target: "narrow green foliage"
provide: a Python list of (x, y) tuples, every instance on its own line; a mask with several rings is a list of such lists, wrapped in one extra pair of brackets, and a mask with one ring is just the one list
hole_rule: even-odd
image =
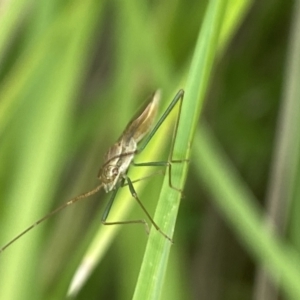
[[(141, 225), (119, 226), (104, 226), (100, 223), (104, 207), (110, 195), (101, 192), (64, 210), (25, 235), (0, 255), (0, 300), (65, 299), (68, 292), (76, 299), (170, 299), (187, 300), (192, 296), (206, 300), (208, 295), (226, 300), (250, 299), (264, 282), (245, 274), (253, 274), (254, 266), (262, 267), (273, 283), (288, 298), (299, 299), (299, 259), (292, 244), (299, 245), (298, 223), (299, 159), (298, 109), (299, 55), (297, 29), (290, 39), (290, 53), (285, 50), (292, 8), (297, 17), (299, 6), (268, 0), (261, 2), (237, 0), (188, 1), (102, 1), (17, 0), (1, 2), (0, 14), (0, 246), (4, 245), (20, 232), (53, 209), (77, 195), (98, 186), (97, 173), (107, 150), (118, 138), (130, 119), (149, 94), (158, 89), (162, 89), (162, 99), (159, 111), (160, 116), (181, 87), (185, 92), (172, 160), (187, 160), (172, 165), (172, 185), (183, 190), (183, 194), (169, 187), (168, 172), (133, 184), (140, 199), (162, 231), (174, 239), (174, 246), (152, 227), (148, 237)], [(136, 156), (135, 161), (141, 163), (168, 160), (178, 105), (155, 134), (143, 152)], [(126, 186), (119, 191), (107, 221), (121, 221), (146, 218)], [(266, 231), (264, 217), (274, 205), (274, 194), (281, 199), (277, 217), (290, 231), (290, 239)], [(144, 177), (164, 168), (131, 166), (128, 174), (132, 180)], [(285, 84), (284, 99), (293, 103), (287, 110), (281, 97), (284, 76)], [(199, 116), (206, 118), (208, 125), (198, 129)], [(280, 126), (275, 123), (278, 115), (282, 116)], [(275, 299), (270, 297), (260, 296), (256, 300)], [(181, 215), (177, 222), (179, 204)]]
[[(217, 51), (217, 43), (226, 5), (226, 1), (211, 1), (208, 6), (198, 39), (185, 89), (185, 96), (178, 129), (176, 136), (176, 140), (173, 160), (180, 160), (189, 159), (191, 146), (193, 137), (199, 116), (212, 67), (213, 61)], [(166, 269), (171, 245), (169, 241), (159, 236), (154, 228), (152, 228), (134, 295), (134, 299), (159, 299), (163, 288)], [(155, 220), (165, 232), (173, 234), (181, 196), (181, 193), (170, 188), (167, 176), (164, 181), (155, 215)], [(180, 164), (173, 164), (172, 173), (172, 184), (179, 189), (183, 189), (186, 177), (188, 162), (183, 162)]]

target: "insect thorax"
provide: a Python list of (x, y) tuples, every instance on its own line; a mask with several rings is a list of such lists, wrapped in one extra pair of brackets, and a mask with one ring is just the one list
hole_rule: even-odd
[(135, 152), (137, 148), (136, 142), (132, 139), (126, 142), (124, 139), (121, 139), (111, 147), (108, 151), (105, 157), (104, 164), (100, 170), (98, 175), (99, 181), (103, 182), (105, 191), (108, 192), (112, 190), (123, 177), (126, 173), (134, 157)]

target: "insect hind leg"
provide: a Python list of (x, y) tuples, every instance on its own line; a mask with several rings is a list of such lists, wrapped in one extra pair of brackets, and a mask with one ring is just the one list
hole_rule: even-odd
[(170, 160), (168, 161), (149, 162), (141, 163), (137, 163), (133, 162), (133, 165), (137, 167), (141, 167), (145, 166), (150, 167), (164, 167), (168, 168), (169, 182), (169, 187), (181, 193), (183, 192), (183, 190), (178, 188), (173, 185), (172, 180), (172, 164), (175, 163), (182, 163), (190, 161), (188, 160)]

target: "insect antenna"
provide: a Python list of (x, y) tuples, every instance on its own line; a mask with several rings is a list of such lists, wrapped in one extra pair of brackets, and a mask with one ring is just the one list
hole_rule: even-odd
[(83, 194), (77, 196), (68, 201), (46, 215), (34, 223), (26, 229), (1, 248), (0, 249), (0, 254), (7, 248), (24, 235), (29, 231), (58, 212), (62, 210), (68, 206), (73, 204), (78, 201), (86, 198), (98, 192), (103, 186), (103, 184), (102, 183), (92, 190), (89, 191)]

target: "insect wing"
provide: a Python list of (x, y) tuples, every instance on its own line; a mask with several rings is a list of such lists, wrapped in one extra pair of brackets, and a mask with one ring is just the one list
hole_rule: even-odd
[(127, 126), (119, 140), (124, 139), (122, 140), (128, 141), (134, 139), (137, 144), (149, 133), (151, 129), (156, 116), (161, 94), (159, 90), (151, 96), (151, 100), (146, 102), (146, 103), (135, 115), (131, 120)]

